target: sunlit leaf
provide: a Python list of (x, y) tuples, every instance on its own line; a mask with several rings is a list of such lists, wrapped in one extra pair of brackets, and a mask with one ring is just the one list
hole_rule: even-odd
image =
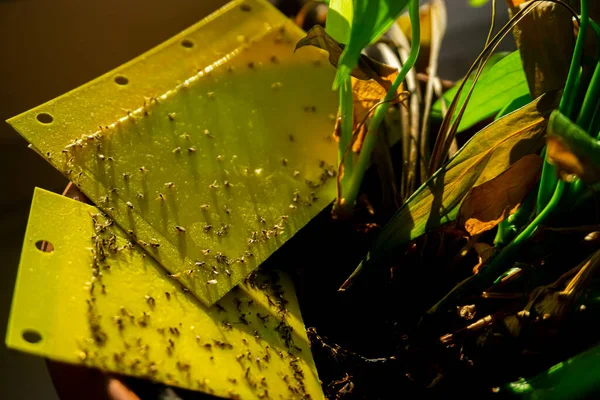
[(350, 32), (353, 16), (353, 2), (346, 0), (332, 0), (329, 5), (326, 22), (326, 30), (328, 34), (340, 43), (348, 43)]
[(556, 94), (546, 94), (526, 106), (487, 126), (462, 147), (457, 154), (428, 181), (417, 190), (394, 216), (375, 240), (365, 261), (369, 264), (384, 260), (411, 240), (445, 223), (456, 219), (461, 202), (472, 188), (497, 177), (514, 163), (526, 155), (536, 153), (544, 143), (544, 134), (549, 115), (556, 106)]
[(488, 0), (469, 0), (469, 5), (472, 7), (482, 7), (488, 3), (490, 1)]
[(600, 143), (558, 111), (554, 111), (551, 116), (548, 127), (547, 148), (548, 161), (552, 164), (556, 165), (563, 175), (573, 174), (577, 176), (585, 183), (596, 183), (600, 181)]
[[(493, 66), (483, 73), (478, 81), (459, 125), (458, 132), (464, 131), (477, 123), (493, 116), (514, 99), (519, 98), (529, 93), (527, 82), (521, 63), (520, 54), (516, 51), (497, 61)], [(437, 119), (442, 119), (442, 104), (439, 99), (432, 107), (431, 116)], [(458, 84), (446, 92), (443, 97), (448, 105), (455, 96), (458, 89)], [(461, 95), (457, 108), (462, 106), (467, 95), (468, 91), (464, 90)]]
[(354, 11), (352, 24), (349, 41), (340, 59), (334, 87), (337, 88), (341, 83), (345, 81), (359, 62), (360, 54), (364, 47), (380, 37), (395, 21), (408, 4), (409, 0), (354, 0)]
[(497, 177), (473, 188), (466, 196), (460, 208), (458, 218), (459, 222), (469, 234), (476, 235), (492, 229), (501, 221), (516, 210), (523, 199), (539, 178), (542, 165), (542, 158), (536, 154), (530, 154), (520, 159)]

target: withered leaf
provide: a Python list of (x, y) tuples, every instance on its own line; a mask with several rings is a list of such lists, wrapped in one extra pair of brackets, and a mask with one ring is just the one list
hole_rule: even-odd
[(551, 116), (548, 128), (547, 145), (547, 151), (548, 161), (558, 167), (559, 172), (563, 176), (570, 174), (577, 175), (584, 183), (595, 183), (600, 182), (600, 144), (583, 130), (558, 111), (554, 111)]
[(458, 221), (470, 235), (476, 235), (492, 229), (506, 217), (516, 211), (522, 200), (538, 180), (543, 162), (540, 156), (531, 154), (523, 157), (495, 178), (473, 188), (466, 196), (460, 208)]
[(487, 126), (466, 143), (450, 161), (434, 174), (432, 178), (421, 186), (396, 213), (374, 241), (368, 254), (357, 269), (362, 269), (366, 266), (384, 262), (399, 251), (410, 241), (450, 221), (456, 220), (461, 203), (469, 191), (474, 187), (495, 178), (507, 169), (517, 160), (529, 154), (537, 153), (543, 144), (549, 113), (557, 107), (557, 93), (547, 93), (525, 106)]
[[(367, 128), (366, 124), (360, 124), (366, 119), (368, 115), (374, 112), (373, 107), (378, 103), (383, 100), (387, 92), (379, 83), (374, 80), (361, 80), (352, 78), (353, 99), (354, 111), (354, 127), (360, 126), (354, 140), (352, 148), (354, 152), (359, 152), (367, 132)], [(403, 91), (403, 85), (399, 85), (397, 96), (389, 104), (396, 104), (405, 99), (401, 94)], [(381, 79), (392, 84), (398, 73), (397, 71), (386, 77)]]
[[(557, 4), (542, 1), (538, 6), (522, 18), (512, 31), (519, 50), (532, 99), (543, 93), (563, 88), (569, 71), (571, 57), (575, 42), (574, 38), (572, 17), (568, 10)], [(507, 3), (511, 17), (527, 5), (523, 0), (508, 0)]]
[[(360, 80), (368, 80), (373, 79), (383, 87), (387, 93), (391, 85), (390, 75), (397, 74), (397, 69), (388, 65), (379, 62), (371, 58), (361, 54), (359, 61), (356, 67), (352, 69), (350, 75)], [(297, 43), (295, 50), (305, 46), (313, 46), (324, 50), (329, 53), (329, 61), (337, 69), (340, 57), (344, 49), (344, 45), (339, 43), (328, 34), (322, 26), (317, 25), (310, 29), (306, 36)]]

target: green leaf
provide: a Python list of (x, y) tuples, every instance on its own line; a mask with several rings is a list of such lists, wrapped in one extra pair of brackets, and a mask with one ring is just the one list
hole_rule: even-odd
[(367, 263), (372, 264), (383, 260), (400, 249), (408, 242), (438, 227), (442, 224), (455, 220), (460, 206), (467, 193), (473, 188), (496, 177), (505, 171), (514, 163), (526, 155), (536, 153), (544, 143), (543, 136), (550, 113), (556, 106), (557, 95), (546, 94), (522, 108), (487, 126), (466, 143), (453, 158), (413, 194), (394, 216), (376, 239), (366, 259)]
[(472, 7), (482, 7), (488, 3), (490, 1), (488, 0), (469, 0), (469, 5)]
[[(495, 65), (510, 54), (510, 52), (496, 52), (491, 55), (488, 61), (483, 67), (482, 74), (479, 80), (480, 82), (494, 65)], [(442, 99), (440, 98), (432, 105), (430, 117), (440, 121), (443, 119), (442, 106)], [(447, 107), (455, 96), (459, 86), (464, 78), (457, 81), (454, 86), (445, 92), (443, 96), (444, 101)], [(468, 91), (468, 88), (472, 85), (473, 77), (469, 77), (464, 90)]]
[(334, 38), (337, 42), (345, 44), (348, 43), (353, 16), (353, 5), (352, 1), (346, 0), (332, 0), (329, 5), (326, 22), (326, 30), (329, 35)]
[(572, 358), (557, 364), (535, 376), (527, 379), (523, 378), (502, 386), (501, 392), (513, 398), (528, 399), (540, 399), (555, 400), (568, 398), (575, 399), (594, 398), (599, 389), (600, 371), (597, 367), (600, 360), (600, 346), (596, 346)]
[(557, 166), (561, 175), (576, 174), (584, 183), (595, 183), (600, 182), (600, 143), (595, 139), (588, 135), (587, 132), (568, 119), (568, 118), (557, 110), (552, 113), (548, 127), (547, 150), (548, 162)]
[(408, 4), (409, 0), (354, 0), (354, 11), (349, 40), (340, 59), (338, 70), (334, 84), (334, 90), (344, 81), (349, 78), (350, 73), (357, 64), (360, 54), (364, 47), (380, 37), (395, 21)]
[[(511, 101), (517, 98), (529, 93), (527, 81), (522, 66), (519, 52), (515, 51), (497, 61), (488, 71), (483, 73), (477, 83), (461, 121), (457, 132), (464, 131), (479, 122), (496, 114)], [(442, 119), (441, 99), (432, 106), (432, 118)], [(443, 97), (448, 105), (452, 101), (458, 89), (458, 85), (446, 92)], [(461, 107), (469, 91), (463, 90), (457, 109)]]

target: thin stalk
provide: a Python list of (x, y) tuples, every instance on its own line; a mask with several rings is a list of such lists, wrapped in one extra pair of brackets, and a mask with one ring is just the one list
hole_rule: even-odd
[(576, 124), (583, 129), (589, 132), (589, 130), (594, 114), (598, 107), (598, 101), (600, 94), (600, 63), (598, 63), (595, 69), (582, 105), (581, 111), (577, 119)]
[(598, 109), (594, 114), (588, 133), (592, 136), (598, 136), (600, 132), (600, 112)]
[[(579, 123), (585, 123), (585, 120), (580, 121), (581, 115), (577, 122), (577, 125), (587, 130), (589, 134), (599, 140), (600, 140), (600, 113), (598, 110), (598, 97), (600, 94), (600, 77), (595, 81), (596, 73), (600, 68), (600, 63), (598, 63), (587, 94), (583, 104), (585, 108), (585, 100), (588, 100), (587, 107), (592, 110), (592, 118), (588, 125), (587, 129)], [(580, 197), (585, 187), (582, 181), (578, 179), (570, 186), (567, 194), (567, 198), (570, 204), (571, 203)], [(584, 114), (584, 110), (582, 107), (582, 114)], [(585, 113), (590, 114), (589, 110)], [(595, 92), (591, 94), (591, 96), (589, 92)]]
[[(418, 133), (419, 129), (421, 94), (414, 69), (410, 69), (405, 78), (406, 88), (411, 95), (409, 99), (409, 106), (408, 110), (402, 107), (400, 111), (402, 118), (402, 144), (403, 154), (402, 163), (401, 200), (402, 202), (412, 194), (418, 181), (417, 172), (417, 168), (419, 159), (422, 163), (424, 158), (428, 158), (426, 154), (419, 154), (418, 148), (420, 140)], [(393, 25), (387, 33), (397, 49), (400, 59), (399, 70), (409, 57), (410, 48), (410, 44), (407, 37), (397, 25)]]
[(589, 22), (590, 26), (596, 35), (596, 58), (597, 60), (600, 56), (600, 27), (593, 19), (589, 18)]
[(507, 218), (504, 218), (498, 225), (496, 236), (494, 240), (494, 245), (495, 247), (499, 247), (504, 246), (506, 242), (506, 238), (510, 236), (511, 230), (511, 224), (509, 223)]
[[(544, 160), (538, 190), (538, 196), (536, 206), (536, 213), (540, 213), (547, 203), (549, 198), (551, 197), (558, 181), (558, 175), (556, 166), (549, 163), (548, 164), (547, 157), (546, 147), (544, 147), (541, 154)], [(567, 190), (568, 193), (572, 193), (572, 185)], [(577, 75), (577, 84), (581, 78)]]
[[(598, 98), (600, 95), (600, 61), (596, 65), (596, 66), (586, 94), (583, 102), (582, 109), (577, 120), (577, 125), (587, 131), (590, 135), (594, 136), (598, 134), (597, 130), (594, 126), (600, 123), (595, 121), (596, 119), (598, 108)], [(588, 18), (588, 22), (592, 28), (596, 36), (597, 45), (596, 50), (596, 58), (600, 57), (600, 26), (590, 18)], [(595, 130), (591, 130), (593, 126)]]
[(580, 25), (572, 59), (570, 69), (570, 73), (568, 74), (563, 95), (558, 108), (561, 113), (569, 118), (572, 118), (572, 116), (577, 87), (577, 78), (579, 74), (581, 59), (583, 53), (586, 35), (589, 22), (589, 5), (588, 0), (580, 0), (581, 10)]
[[(589, 22), (589, 6), (587, 0), (581, 0), (581, 13), (579, 30), (571, 62), (570, 70), (567, 79), (562, 97), (559, 106), (559, 111), (569, 118), (572, 118), (572, 114), (575, 100), (580, 72), (580, 65), (584, 47), (585, 38)], [(538, 212), (544, 209), (549, 200), (553, 190), (557, 183), (556, 168), (548, 163), (546, 153), (544, 160), (538, 193), (537, 208)]]
[(353, 173), (347, 186), (347, 191), (343, 186), (342, 191), (344, 194), (341, 204), (344, 208), (352, 207), (356, 200), (364, 175), (369, 164), (371, 154), (376, 141), (376, 133), (390, 105), (390, 101), (394, 98), (400, 85), (404, 80), (405, 76), (415, 63), (417, 59), (420, 47), (420, 34), (419, 5), (418, 0), (411, 0), (408, 6), (412, 29), (412, 43), (409, 57), (401, 69), (399, 73), (385, 97), (383, 102), (375, 111), (371, 121)]
[(489, 29), (485, 44), (486, 47), (490, 42), (492, 38), (493, 32), (495, 28), (496, 16), (496, 0), (492, 0), (492, 12), (490, 29)]
[[(598, 99), (600, 95), (600, 61), (596, 65), (589, 87), (584, 99), (582, 108), (576, 123), (579, 126), (587, 131), (592, 136), (600, 140), (600, 113), (598, 109)], [(585, 187), (582, 181), (578, 179), (570, 186), (566, 197), (570, 203), (580, 198)], [(597, 40), (600, 44), (600, 28), (593, 20), (589, 19), (589, 22), (597, 36)], [(600, 52), (600, 47), (596, 50)]]
[(498, 230), (493, 244), (497, 247), (502, 247), (509, 243), (516, 235), (531, 219), (535, 210), (537, 195), (537, 188), (535, 188), (529, 192), (521, 204), (515, 212), (503, 220), (498, 226)]
[(344, 157), (345, 152), (352, 139), (353, 127), (353, 100), (352, 83), (350, 77), (340, 86), (340, 99), (341, 131), (338, 149), (338, 163), (343, 163), (342, 189), (352, 174), (353, 165), (351, 156)]
[[(594, 111), (592, 119), (589, 125), (588, 132), (590, 135), (594, 137), (600, 133), (600, 112), (597, 107)], [(596, 59), (600, 62), (600, 27), (594, 20), (590, 18), (589, 23), (593, 30), (596, 35), (596, 43), (597, 41), (596, 50)]]
[[(446, 12), (446, 7), (444, 1), (438, 0), (431, 3), (430, 8), (431, 30), (430, 61), (427, 69), (429, 76), (426, 87), (424, 99), (420, 137), (420, 151), (423, 157), (423, 165), (429, 165), (429, 159), (428, 154), (429, 146), (429, 131), (430, 125), (429, 120), (433, 97), (434, 89), (434, 85), (437, 75), (441, 45), (445, 34), (447, 17)], [(490, 40), (493, 30), (495, 18), (493, 16), (492, 27), (488, 35), (488, 41)], [(424, 181), (427, 176), (426, 171), (422, 168), (420, 172)], [(494, 6), (496, 0), (493, 0)]]
[[(482, 71), (485, 64), (502, 39), (509, 33), (516, 24), (530, 12), (540, 4), (534, 1), (527, 4), (510, 19), (489, 42), (478, 56), (467, 72), (458, 89), (454, 98), (449, 106), (447, 115), (442, 122), (434, 147), (430, 161), (429, 174), (432, 175), (436, 170), (440, 168), (446, 158), (449, 148), (454, 138), (455, 133), (461, 118), (465, 110), (478, 78)], [(461, 94), (469, 78), (474, 71), (476, 71), (471, 87), (460, 107), (458, 114), (454, 115), (461, 97)]]

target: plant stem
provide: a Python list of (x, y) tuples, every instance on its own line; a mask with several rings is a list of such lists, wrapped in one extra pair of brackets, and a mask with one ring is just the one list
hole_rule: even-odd
[(581, 21), (571, 63), (570, 69), (565, 86), (564, 92), (559, 105), (559, 111), (564, 115), (571, 119), (573, 110), (576, 93), (577, 84), (577, 78), (579, 74), (581, 59), (583, 52), (585, 39), (589, 23), (589, 9), (588, 0), (581, 0)]
[(596, 56), (598, 57), (600, 54), (600, 26), (591, 18), (589, 18), (589, 23), (596, 36)]
[[(599, 134), (600, 126), (600, 113), (598, 113), (598, 99), (600, 95), (600, 62), (597, 61), (596, 67), (583, 102), (582, 109), (577, 120), (576, 124), (585, 130), (594, 137)], [(597, 54), (600, 54), (600, 27), (595, 21), (588, 17), (588, 22), (595, 33), (597, 42), (596, 49)]]
[(582, 105), (581, 111), (577, 119), (576, 124), (589, 133), (590, 126), (595, 112), (598, 105), (598, 99), (600, 95), (600, 63), (598, 63), (595, 69)]
[(600, 111), (597, 110), (594, 114), (594, 116), (590, 125), (588, 132), (592, 137), (595, 137), (600, 136)]
[(521, 246), (528, 240), (535, 231), (539, 224), (543, 222), (554, 209), (559, 202), (561, 198), (565, 185), (565, 181), (559, 181), (556, 186), (554, 193), (546, 206), (524, 230), (494, 259), (490, 265), (507, 263)]
[(504, 246), (512, 240), (525, 224), (529, 222), (535, 207), (537, 196), (537, 190), (535, 187), (525, 198), (515, 213), (504, 219), (498, 226), (498, 230), (493, 244), (497, 247), (501, 247)]
[(351, 144), (353, 129), (353, 95), (351, 78), (350, 77), (340, 86), (340, 104), (341, 126), (341, 132), (338, 150), (338, 163), (344, 163), (343, 168), (342, 187), (344, 187), (346, 182), (348, 181), (352, 174), (353, 165), (351, 152), (344, 157), (347, 149)]
[(418, 0), (411, 0), (408, 6), (411, 24), (412, 37), (411, 48), (408, 58), (402, 67), (398, 75), (386, 95), (382, 104), (377, 107), (371, 120), (369, 126), (365, 139), (352, 175), (347, 186), (342, 188), (343, 197), (342, 207), (347, 209), (352, 207), (355, 202), (365, 173), (369, 163), (372, 151), (376, 142), (376, 134), (389, 108), (391, 100), (395, 97), (398, 89), (400, 85), (404, 80), (408, 72), (413, 66), (417, 59), (420, 47), (420, 33), (419, 4)]
[(508, 218), (504, 218), (498, 225), (497, 232), (493, 243), (495, 247), (500, 247), (506, 245), (506, 238), (510, 237), (511, 229), (511, 225), (508, 221)]
[[(575, 100), (580, 72), (580, 66), (584, 45), (587, 28), (589, 23), (588, 0), (581, 0), (581, 21), (568, 75), (564, 90), (559, 106), (559, 111), (564, 115), (571, 119)], [(545, 207), (549, 200), (557, 181), (556, 174), (556, 168), (548, 163), (546, 153), (544, 161), (538, 194), (537, 209), (539, 214)]]

